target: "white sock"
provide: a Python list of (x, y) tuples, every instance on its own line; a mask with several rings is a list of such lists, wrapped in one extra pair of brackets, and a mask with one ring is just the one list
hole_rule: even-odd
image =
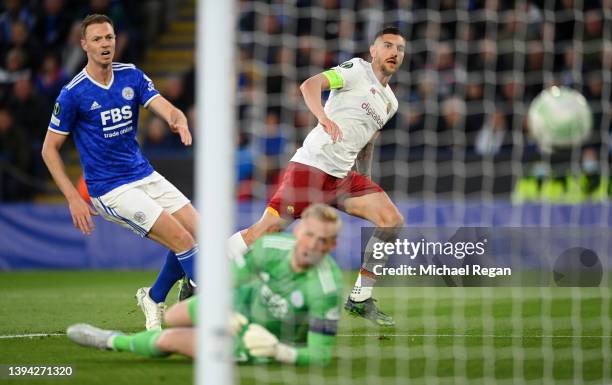
[[(373, 290), (373, 283), (371, 278), (367, 277), (362, 277), (361, 272), (358, 276), (354, 286), (349, 297), (353, 301), (358, 302), (362, 302), (370, 298), (371, 298)], [(367, 286), (362, 286), (362, 282)]]
[(115, 338), (118, 334), (113, 334), (107, 339), (106, 344), (107, 348), (110, 350), (115, 350), (114, 346), (114, 342)]
[(249, 248), (248, 247), (239, 231), (232, 235), (228, 240), (228, 255), (231, 260), (235, 260), (238, 264), (241, 259), (242, 261), (244, 256), (247, 252)]

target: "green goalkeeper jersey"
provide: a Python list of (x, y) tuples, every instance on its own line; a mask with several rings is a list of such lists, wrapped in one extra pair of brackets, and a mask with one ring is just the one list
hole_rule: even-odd
[(327, 363), (331, 357), (339, 317), (342, 291), (342, 279), (340, 270), (331, 255), (325, 255), (320, 263), (301, 273), (292, 271), (290, 261), (296, 239), (291, 234), (280, 233), (262, 237), (256, 241), (246, 256), (233, 260), (233, 271), (235, 287), (235, 309), (245, 315), (251, 323), (257, 323), (265, 327), (282, 341), (298, 346), (297, 364), (320, 363)]

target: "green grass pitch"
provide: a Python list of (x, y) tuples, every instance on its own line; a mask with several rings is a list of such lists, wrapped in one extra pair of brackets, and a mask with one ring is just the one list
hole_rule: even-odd
[[(274, 365), (236, 367), (236, 379), (240, 384), (427, 384), (584, 383), (602, 384), (612, 381), (611, 343), (612, 297), (608, 288), (378, 288), (375, 292), (383, 309), (393, 314), (397, 322), (396, 328), (381, 330), (360, 319), (345, 317), (341, 321), (335, 360), (328, 368), (297, 368)], [(156, 272), (0, 272), (0, 365), (72, 365), (75, 371), (74, 377), (35, 379), (0, 378), (0, 385), (11, 384), (188, 384), (192, 382), (193, 365), (190, 360), (175, 356), (165, 359), (146, 359), (127, 353), (115, 353), (83, 348), (73, 344), (64, 335), (29, 338), (6, 338), (15, 335), (38, 333), (64, 333), (67, 325), (78, 322), (87, 322), (102, 327), (134, 332), (143, 329), (143, 317), (133, 296), (137, 288), (151, 283)], [(355, 273), (347, 272), (345, 278), (346, 289), (351, 287)]]

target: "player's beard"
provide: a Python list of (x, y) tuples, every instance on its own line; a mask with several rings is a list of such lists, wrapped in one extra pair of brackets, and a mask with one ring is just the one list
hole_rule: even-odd
[(387, 60), (381, 62), (381, 67), (382, 71), (385, 76), (391, 76), (396, 73), (399, 66), (399, 64), (396, 58), (396, 62), (393, 69), (390, 67), (392, 64), (385, 61), (390, 59), (385, 59)]

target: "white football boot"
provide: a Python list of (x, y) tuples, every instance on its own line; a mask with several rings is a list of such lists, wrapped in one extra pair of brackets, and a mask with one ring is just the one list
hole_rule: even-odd
[(104, 350), (112, 350), (110, 343), (110, 338), (122, 334), (121, 332), (109, 330), (100, 329), (88, 324), (72, 324), (67, 329), (67, 335), (70, 340), (82, 346), (98, 348)]
[(142, 310), (145, 316), (146, 321), (145, 326), (147, 330), (162, 330), (161, 324), (162, 325), (165, 309), (165, 305), (163, 302), (159, 303), (154, 302), (149, 295), (150, 287), (144, 287), (138, 289), (136, 293), (136, 297), (138, 305)]

